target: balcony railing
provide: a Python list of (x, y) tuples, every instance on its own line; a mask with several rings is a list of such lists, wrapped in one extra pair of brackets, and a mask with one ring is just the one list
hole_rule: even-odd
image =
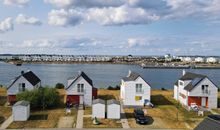
[(202, 90), (202, 94), (205, 94), (210, 95), (211, 91), (209, 90)]
[(136, 91), (136, 94), (144, 94), (144, 90), (139, 90), (141, 91)]

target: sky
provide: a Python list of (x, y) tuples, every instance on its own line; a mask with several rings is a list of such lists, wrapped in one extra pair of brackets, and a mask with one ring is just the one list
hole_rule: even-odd
[(211, 55), (220, 56), (220, 0), (0, 0), (0, 54), (47, 54), (100, 55), (163, 55), (169, 53), (173, 55), (202, 55), (206, 56)]

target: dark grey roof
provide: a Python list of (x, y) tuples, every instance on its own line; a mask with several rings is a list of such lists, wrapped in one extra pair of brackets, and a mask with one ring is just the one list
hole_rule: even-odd
[(196, 130), (220, 130), (220, 115), (213, 115), (209, 116), (202, 121), (198, 126), (193, 129)]
[(30, 102), (22, 100), (23, 101), (19, 101), (17, 102), (12, 106), (26, 106), (30, 105)]
[(100, 104), (98, 103), (103, 104), (105, 105), (105, 100), (101, 99), (95, 99), (94, 101), (93, 99), (93, 104)]
[(130, 72), (128, 76), (123, 78), (121, 78), (125, 81), (135, 81), (140, 75), (138, 73), (134, 72)]
[[(179, 80), (186, 81), (187, 80), (191, 80), (191, 81), (188, 85), (184, 87), (185, 90), (190, 91), (199, 83), (205, 78), (208, 76), (205, 75), (197, 74), (189, 72), (186, 72), (186, 74), (182, 76)], [(175, 83), (176, 86), (178, 86), (178, 79)]]
[(112, 100), (107, 100), (107, 105), (115, 104), (120, 105), (120, 102), (114, 99), (110, 99)]
[(71, 86), (73, 85), (71, 84), (74, 84), (77, 80), (78, 79), (81, 77), (83, 77), (93, 88), (93, 81), (82, 71), (80, 71), (78, 75), (77, 74), (76, 78), (72, 78), (74, 79), (73, 82), (68, 86), (65, 88), (67, 89)]
[(42, 81), (31, 71), (27, 71), (29, 72), (24, 73), (17, 77), (16, 78), (12, 83), (7, 89), (9, 89), (21, 76), (22, 78), (22, 76), (34, 86), (40, 82)]

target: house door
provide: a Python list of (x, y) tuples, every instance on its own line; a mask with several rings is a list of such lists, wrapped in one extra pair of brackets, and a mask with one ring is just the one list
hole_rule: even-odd
[(80, 96), (80, 104), (83, 104), (84, 98), (83, 96)]
[(201, 106), (205, 107), (206, 105), (206, 98), (204, 97), (202, 97)]

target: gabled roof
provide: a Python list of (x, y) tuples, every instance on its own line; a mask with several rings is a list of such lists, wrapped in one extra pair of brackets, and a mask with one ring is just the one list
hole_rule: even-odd
[(122, 80), (126, 81), (124, 82), (129, 81), (134, 81), (139, 77), (141, 77), (149, 86), (151, 85), (147, 82), (146, 81), (145, 79), (140, 76), (140, 74), (137, 74), (139, 73), (129, 71), (129, 73), (127, 77), (122, 78)]
[(135, 72), (129, 72), (129, 75), (127, 77), (121, 78), (125, 81), (134, 81), (139, 77), (141, 76), (137, 73)]
[(209, 116), (202, 121), (196, 128), (193, 129), (196, 130), (220, 130), (220, 115), (211, 115)]
[[(186, 81), (187, 80), (191, 80), (191, 81), (188, 85), (184, 87), (185, 90), (190, 91), (200, 82), (205, 78), (207, 77), (207, 76), (199, 74), (192, 73), (190, 72), (186, 72), (179, 80)], [(176, 86), (178, 86), (178, 81), (178, 79), (175, 83)]]
[(22, 100), (23, 101), (19, 101), (17, 102), (12, 106), (26, 106), (30, 105), (30, 102)]
[(38, 84), (38, 83), (42, 81), (31, 71), (27, 71), (29, 72), (24, 73), (17, 77), (16, 78), (12, 83), (7, 89), (9, 89), (19, 78), (23, 76), (24, 78), (34, 86)]
[(93, 100), (92, 104), (104, 104), (105, 106), (105, 100), (101, 99), (96, 99), (94, 100)]
[(65, 88), (67, 89), (71, 86), (81, 77), (84, 78), (93, 88), (93, 81), (82, 71), (80, 71), (78, 75), (74, 78), (71, 79), (74, 79), (72, 83), (68, 86)]
[(107, 100), (107, 105), (115, 104), (120, 105), (120, 102), (114, 99), (110, 99), (112, 100)]

